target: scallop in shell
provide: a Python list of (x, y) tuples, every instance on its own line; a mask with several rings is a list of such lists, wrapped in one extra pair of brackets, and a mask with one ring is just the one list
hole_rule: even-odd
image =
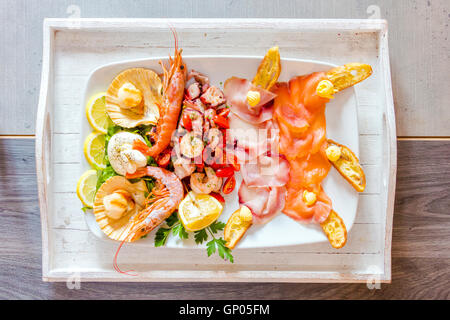
[(152, 70), (141, 68), (132, 68), (121, 72), (111, 83), (106, 93), (106, 111), (113, 122), (117, 125), (127, 128), (133, 128), (140, 125), (148, 125), (157, 123), (160, 115), (159, 110), (162, 100), (162, 82), (158, 75)]
[[(122, 176), (115, 176), (110, 178), (101, 185), (95, 196), (93, 211), (97, 222), (104, 233), (110, 238), (114, 240), (121, 241), (125, 240), (130, 231), (131, 226), (130, 222), (135, 214), (139, 213), (144, 208), (145, 198), (148, 190), (144, 181), (142, 180), (136, 183), (132, 183)], [(107, 210), (105, 198), (116, 193), (117, 194), (125, 194), (128, 202), (128, 210), (124, 211), (120, 218), (116, 218), (112, 217)]]

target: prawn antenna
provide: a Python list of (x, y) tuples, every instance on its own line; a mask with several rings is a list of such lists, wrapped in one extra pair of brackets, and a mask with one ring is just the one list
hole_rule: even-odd
[[(130, 272), (135, 272), (134, 270), (122, 271), (119, 267), (117, 261), (118, 255), (122, 247), (130, 235), (134, 233), (130, 232), (121, 242), (114, 256), (113, 263), (113, 268), (119, 273), (131, 276), (138, 276), (138, 274), (136, 273), (132, 273)], [(138, 228), (134, 229), (137, 230)]]
[(169, 26), (169, 27), (173, 35), (175, 43), (175, 50), (177, 53), (178, 49), (178, 37), (176, 29), (170, 24), (170, 21), (169, 24), (168, 22)]

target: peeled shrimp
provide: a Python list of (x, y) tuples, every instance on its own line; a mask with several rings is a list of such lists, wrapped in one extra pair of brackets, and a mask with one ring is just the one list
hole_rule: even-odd
[(204, 147), (203, 142), (201, 138), (201, 136), (196, 136), (194, 132), (187, 132), (182, 138), (180, 142), (180, 150), (183, 155), (189, 158), (195, 158), (202, 155), (202, 152)]
[(194, 163), (192, 163), (191, 159), (188, 159), (184, 157), (180, 156), (174, 162), (173, 160), (174, 172), (180, 179), (182, 179), (190, 175), (195, 171), (196, 167)]
[(221, 143), (223, 138), (222, 135), (221, 131), (217, 128), (210, 128), (207, 133), (207, 138), (208, 146), (211, 150), (215, 150), (218, 145), (219, 147), (219, 143)]
[(222, 178), (217, 177), (214, 170), (209, 167), (205, 167), (205, 173), (193, 173), (190, 178), (190, 185), (192, 190), (197, 193), (204, 194), (208, 194), (212, 192), (219, 192), (222, 185)]

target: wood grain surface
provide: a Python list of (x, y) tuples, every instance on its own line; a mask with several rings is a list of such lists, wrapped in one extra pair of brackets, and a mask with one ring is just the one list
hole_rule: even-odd
[(35, 112), (38, 100), (38, 91), (42, 60), (42, 23), (44, 17), (106, 17), (149, 18), (153, 17), (222, 18), (383, 18), (388, 20), (393, 87), (397, 117), (397, 132), (399, 136), (450, 136), (450, 111), (447, 107), (450, 96), (450, 92), (444, 84), (448, 82), (448, 72), (442, 72), (448, 69), (450, 48), (448, 38), (448, 28), (450, 4), (449, 0), (397, 0), (351, 0), (345, 1), (311, 0), (252, 0), (244, 1), (222, 0), (156, 0), (152, 1), (136, 0), (94, 0), (0, 0), (0, 69), (3, 75), (0, 81), (0, 134), (16, 135), (33, 134), (35, 129)]
[(388, 20), (391, 68), (397, 123), (397, 135), (414, 137), (427, 136), (450, 137), (450, 111), (448, 107), (450, 92), (444, 84), (448, 83), (449, 54), (448, 29), (450, 0), (356, 0), (340, 1), (318, 0), (251, 0), (245, 1), (223, 0), (158, 0), (152, 1), (132, 0), (0, 0), (0, 68), (2, 75), (0, 82), (0, 135), (30, 135), (29, 139), (7, 139), (0, 137), (0, 253), (0, 299), (207, 299), (450, 299), (450, 139), (398, 141), (398, 170), (392, 246), (392, 283), (370, 290), (366, 284), (190, 283), (82, 283), (79, 290), (68, 290), (66, 283), (42, 283), (40, 215), (37, 194), (34, 152), (35, 119), (42, 62), (42, 23), (44, 17), (108, 17), (149, 18), (153, 17), (236, 18), (380, 18)]
[(81, 283), (81, 289), (68, 289), (66, 283), (46, 283), (41, 281), (41, 245), (40, 224), (34, 158), (34, 139), (0, 139), (0, 216), (0, 240), (2, 244), (0, 251), (0, 299), (121, 299), (125, 298), (140, 299), (343, 299), (450, 299), (450, 221), (449, 217), (450, 197), (450, 141), (398, 141), (398, 167), (396, 201), (394, 220), (392, 258), (392, 284), (382, 284), (380, 289), (368, 289), (367, 284), (314, 284), (240, 283), (234, 284), (214, 283)]

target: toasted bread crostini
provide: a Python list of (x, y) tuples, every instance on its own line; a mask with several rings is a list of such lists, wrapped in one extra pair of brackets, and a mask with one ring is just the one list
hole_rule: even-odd
[(329, 241), (332, 246), (337, 249), (342, 248), (346, 244), (347, 240), (347, 232), (346, 227), (341, 217), (332, 209), (328, 217), (321, 225), (321, 226)]
[(320, 81), (316, 88), (316, 92), (318, 96), (329, 99), (334, 99), (334, 94), (338, 92), (354, 85), (362, 81), (368, 77), (372, 74), (372, 69), (370, 65), (358, 63), (350, 63), (342, 66), (337, 67), (333, 68), (326, 73), (327, 79)]
[(268, 90), (276, 83), (281, 72), (281, 67), (279, 49), (277, 46), (269, 49), (260, 64), (258, 68), (257, 73), (252, 81), (252, 84), (258, 87), (258, 86), (266, 90)]
[(327, 77), (332, 83), (336, 92), (337, 92), (352, 86), (360, 82), (369, 77), (372, 73), (372, 69), (370, 65), (359, 63), (351, 63), (333, 68), (326, 73)]
[(336, 142), (328, 138), (327, 156), (331, 163), (346, 180), (359, 192), (363, 192), (366, 185), (366, 181), (364, 172), (360, 164), (358, 159), (354, 153), (347, 147)]
[(249, 228), (252, 224), (253, 217), (251, 212), (249, 208), (245, 206), (241, 206), (240, 209), (236, 210), (230, 217), (227, 222), (224, 231), (224, 240), (227, 242), (226, 245), (229, 249), (233, 249)]

